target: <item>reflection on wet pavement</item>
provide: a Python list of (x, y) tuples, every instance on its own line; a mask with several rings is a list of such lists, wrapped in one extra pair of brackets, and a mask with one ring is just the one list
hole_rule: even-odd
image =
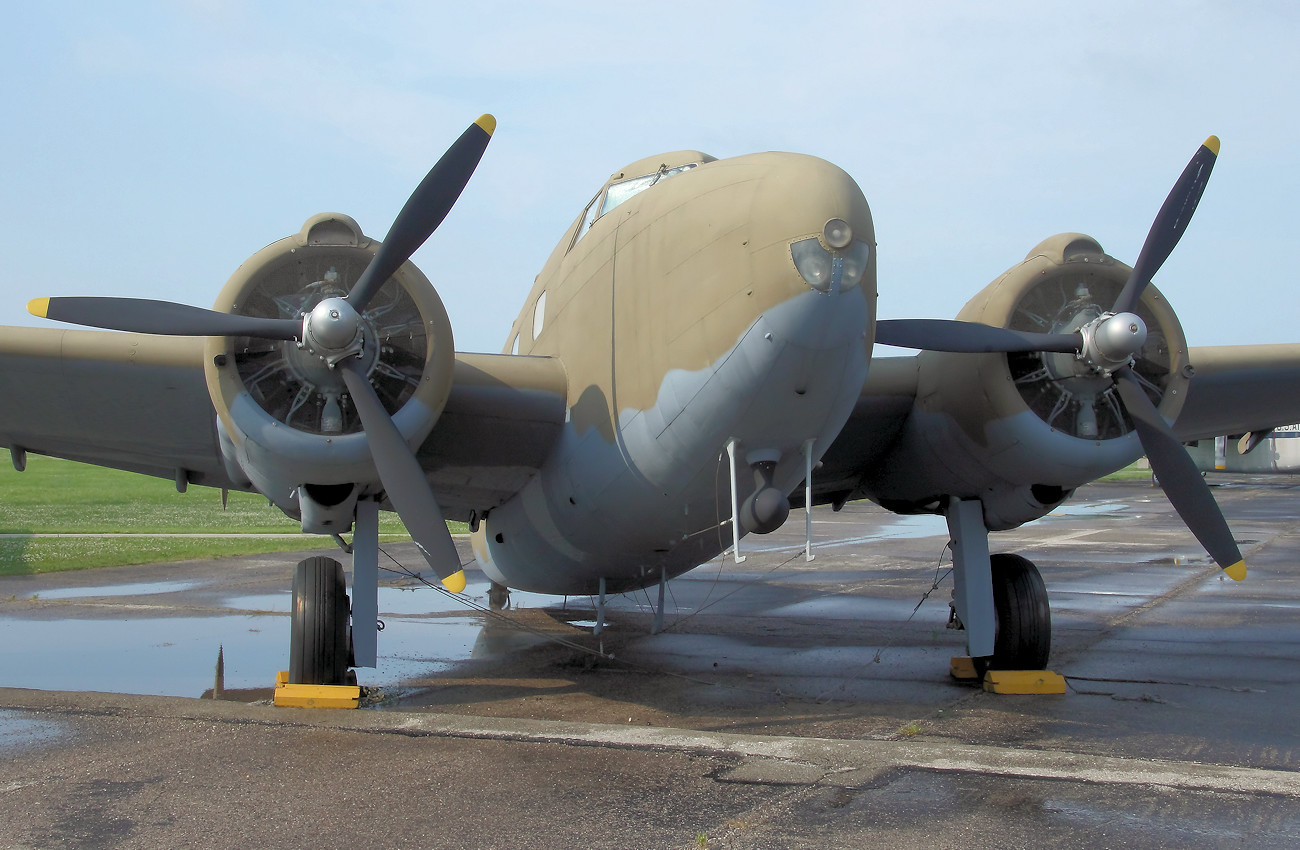
[(38, 595), (40, 599), (49, 600), (101, 597), (140, 596), (164, 594), (188, 590), (201, 586), (201, 582), (187, 581), (174, 581), (164, 582), (101, 586), (92, 586), (69, 588), (62, 588), (43, 591)]
[[(289, 592), (232, 597), (225, 605), (232, 613), (203, 616), (157, 616), (127, 619), (61, 617), (50, 619), (0, 617), (0, 686), (51, 690), (84, 690), (195, 697), (213, 687), (218, 648), (224, 655), (224, 688), (230, 690), (269, 688), (287, 662), (290, 596)], [(437, 591), (385, 587), (381, 589), (382, 648), (378, 668), (361, 671), (364, 684), (387, 687), (416, 676), (428, 676), (481, 652), (492, 652), (493, 642), (485, 633), (518, 631), (495, 622), (485, 630), (483, 613), (463, 607)], [(158, 595), (192, 589), (197, 582), (176, 582), (173, 591), (160, 590), (166, 583), (115, 586), (111, 595), (91, 586), (38, 595), (41, 600), (75, 600), (107, 595), (118, 597), (149, 595), (153, 603)]]
[[(754, 557), (740, 566), (725, 557), (706, 564), (669, 583), (664, 635), (649, 634), (654, 588), (608, 599), (609, 624), (621, 661), (643, 670), (701, 678), (759, 676), (768, 691), (819, 699), (828, 692), (870, 700), (881, 679), (898, 684), (891, 698), (918, 699), (915, 689), (946, 681), (947, 657), (961, 652), (961, 635), (946, 629), (951, 588), (946, 524), (940, 516), (890, 516), (872, 505), (849, 506), (843, 513), (815, 512), (813, 563), (802, 559), (803, 519), (796, 515), (786, 527), (765, 538), (746, 537), (741, 548)], [(0, 686), (187, 696), (199, 696), (213, 687), (218, 648), (223, 649), (226, 691), (270, 689), (277, 671), (287, 668), (292, 560), (280, 554), (193, 564), (104, 570), (0, 580)], [(360, 670), (362, 683), (371, 686), (426, 685), (466, 661), (511, 659), (560, 634), (594, 647), (594, 600), (513, 592), (507, 619), (486, 613), (488, 584), (480, 572), (469, 568), (470, 585), (459, 599), (419, 584), (410, 576), (388, 574), (378, 596), (382, 631), (378, 669)], [(1176, 563), (1170, 553), (1186, 550), (1188, 534), (1178, 525), (1175, 538), (1144, 523), (1140, 541), (1098, 513), (1121, 513), (1131, 520), (1146, 490), (1129, 488), (1127, 499), (1085, 499), (1060, 511), (1059, 522), (1030, 526), (995, 537), (999, 550), (1024, 552), (1043, 566), (1061, 645), (1068, 646), (1095, 625), (1146, 608), (1206, 568)], [(1283, 613), (1295, 603), (1282, 597), (1261, 603)], [(408, 563), (419, 563), (419, 554), (394, 551)], [(1266, 540), (1267, 528), (1257, 528), (1251, 535)], [(709, 700), (707, 687), (693, 697)]]
[(9, 756), (56, 740), (69, 733), (59, 723), (43, 718), (33, 717), (19, 711), (0, 709), (0, 755)]

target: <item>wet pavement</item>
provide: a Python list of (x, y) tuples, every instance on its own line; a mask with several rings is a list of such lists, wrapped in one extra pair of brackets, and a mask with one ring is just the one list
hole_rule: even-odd
[[(1215, 490), (1252, 569), (1245, 584), (1223, 580), (1157, 491), (1141, 482), (1090, 486), (1050, 519), (992, 538), (993, 551), (1017, 551), (1041, 565), (1054, 611), (1053, 668), (1068, 678), (1064, 697), (998, 696), (950, 680), (947, 659), (961, 652), (961, 635), (945, 628), (951, 587), (943, 521), (928, 517), (895, 518), (867, 504), (816, 513), (814, 562), (804, 561), (802, 515), (772, 536), (741, 541), (745, 562), (715, 561), (669, 584), (664, 634), (652, 634), (654, 591), (611, 598), (608, 630), (592, 635), (594, 600), (516, 594), (504, 614), (487, 613), (486, 582), (472, 571), (465, 601), (391, 573), (381, 594), (380, 668), (360, 673), (371, 689), (366, 711), (336, 713), (284, 710), (258, 704), (288, 653), (288, 586), (296, 554), (0, 579), (0, 846), (301, 846), (310, 834), (385, 846), (571, 847), (1040, 847), (1290, 847), (1300, 844), (1300, 739), (1293, 707), (1300, 701), (1300, 487), (1288, 477), (1222, 478)], [(253, 704), (196, 698), (212, 688), (218, 645), (224, 649), (226, 692)], [(398, 545), (389, 554), (414, 568), (416, 553)]]

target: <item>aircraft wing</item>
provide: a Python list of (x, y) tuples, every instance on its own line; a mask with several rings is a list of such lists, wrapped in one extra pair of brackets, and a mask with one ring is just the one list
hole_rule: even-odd
[(446, 517), (464, 519), (469, 510), (495, 507), (522, 488), (550, 454), (566, 418), (566, 374), (558, 360), (548, 357), (458, 353), (449, 400), (432, 432), (417, 452), (418, 461), (428, 476)]
[(222, 487), (231, 486), (220, 457), (213, 409), (203, 376), (202, 339), (59, 329), (0, 327), (0, 446), (173, 479), (183, 469), (188, 481)]
[(1300, 422), (1300, 344), (1246, 346), (1192, 347), (1188, 358), (1195, 369), (1184, 407), (1173, 426), (1177, 436), (1186, 442), (1221, 435), (1257, 431)]
[[(202, 339), (112, 332), (0, 326), (0, 446), (172, 479), (183, 469), (187, 482), (233, 488), (220, 454), (215, 413), (204, 378)], [(444, 413), (417, 454), (446, 514), (464, 518), (471, 509), (495, 506), (513, 494), (542, 465), (564, 421), (565, 372), (552, 358), (457, 353), (452, 389)]]
[[(848, 421), (821, 459), (821, 467), (813, 474), (815, 503), (834, 502), (847, 497), (859, 487), (864, 471), (886, 456), (912, 410), (917, 390), (917, 356), (873, 358), (860, 396)], [(800, 505), (803, 492), (801, 488), (793, 494), (795, 503)]]
[[(1300, 422), (1300, 344), (1248, 346), (1194, 347), (1188, 352), (1196, 374), (1190, 382), (1187, 399), (1173, 429), (1179, 439), (1187, 442), (1222, 435), (1257, 431)], [(873, 358), (867, 380), (848, 422), (822, 458), (822, 465), (814, 474), (814, 501), (821, 503), (863, 496), (881, 471), (909, 464), (898, 457), (899, 439), (916, 400), (919, 359), (914, 357)], [(960, 469), (961, 459), (930, 456), (925, 462), (944, 468)], [(792, 494), (795, 504), (802, 504), (802, 489)], [(935, 473), (945, 481), (949, 472)]]

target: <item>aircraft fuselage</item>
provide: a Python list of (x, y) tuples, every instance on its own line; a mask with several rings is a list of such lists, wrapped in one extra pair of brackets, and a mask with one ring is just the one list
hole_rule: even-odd
[[(510, 587), (549, 593), (592, 593), (603, 578), (611, 592), (635, 588), (684, 572), (717, 555), (731, 545), (731, 476), (727, 445), (735, 444), (737, 497), (743, 501), (759, 487), (755, 464), (764, 465), (772, 485), (785, 496), (804, 478), (809, 449), (815, 463), (845, 423), (863, 385), (871, 353), (876, 292), (873, 224), (868, 206), (857, 184), (839, 168), (813, 157), (773, 152), (717, 161), (696, 152), (682, 152), (636, 163), (614, 176), (565, 235), (536, 282), (506, 346), (517, 353), (556, 356), (568, 370), (568, 415), (559, 443), (538, 474), (518, 495), (486, 515), (474, 537), (475, 551), (488, 577)], [(804, 267), (797, 267), (791, 244), (802, 242)]]

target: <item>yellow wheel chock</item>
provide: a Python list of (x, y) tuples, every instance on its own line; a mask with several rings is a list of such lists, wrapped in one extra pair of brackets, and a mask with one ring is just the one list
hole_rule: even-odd
[(275, 706), (280, 707), (336, 709), (354, 709), (358, 707), (361, 687), (353, 685), (322, 685), (292, 684), (288, 682), (288, 671), (279, 671), (277, 675), (273, 701)]
[[(1064, 677), (1054, 672), (1045, 670), (988, 670), (982, 679), (982, 686), (986, 692), (1002, 694), (1039, 695), (1063, 694), (1067, 691)], [(979, 681), (978, 672), (972, 659), (968, 657), (953, 657), (950, 662), (950, 674), (959, 681), (972, 682)]]

